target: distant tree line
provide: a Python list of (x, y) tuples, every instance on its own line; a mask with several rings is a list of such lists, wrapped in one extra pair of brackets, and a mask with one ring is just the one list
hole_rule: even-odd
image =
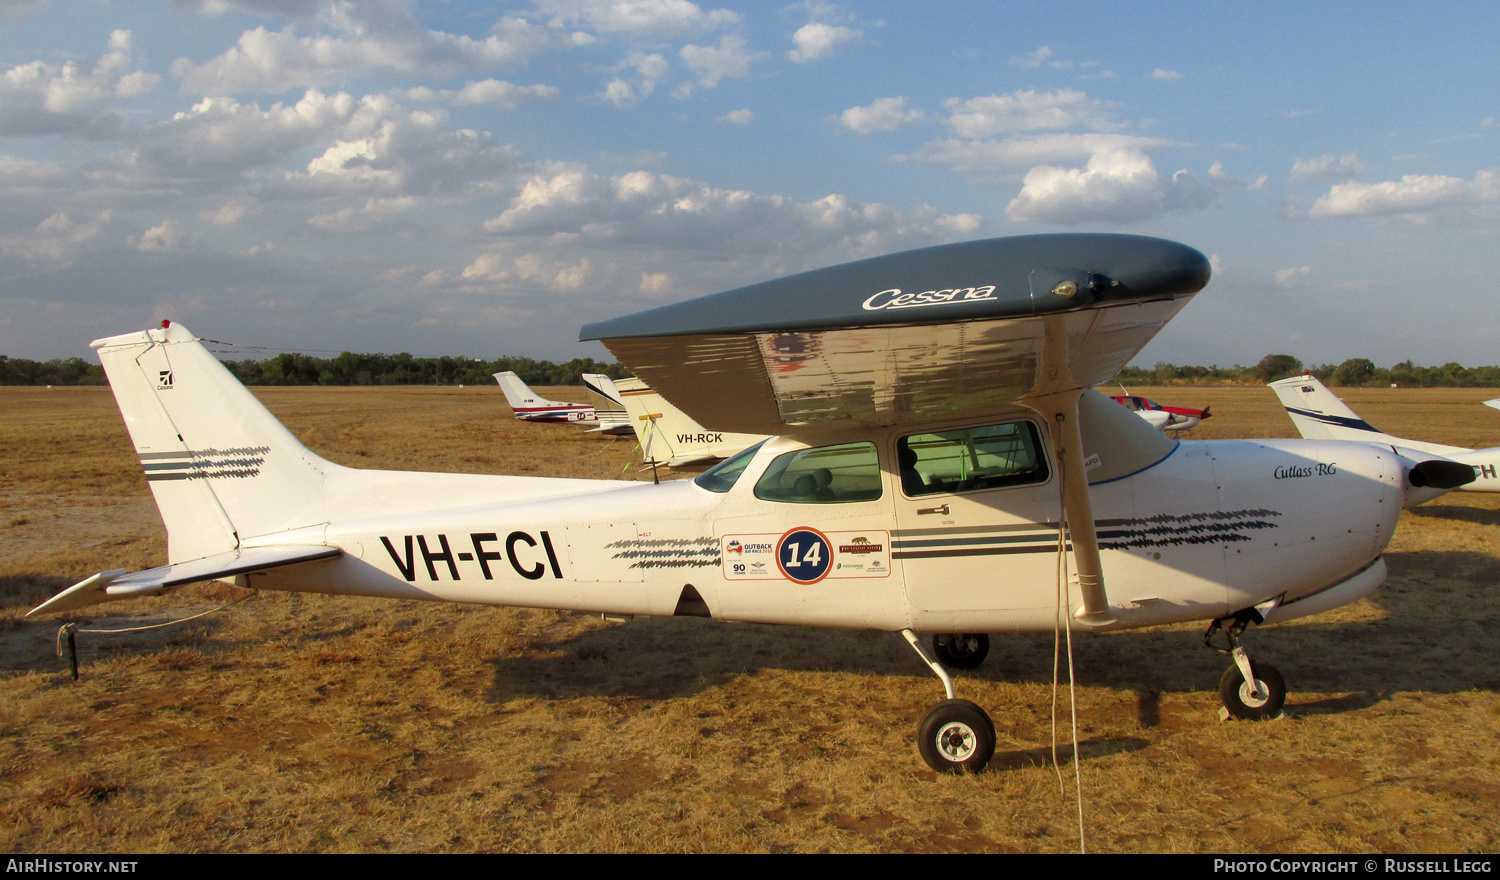
[[(289, 352), (261, 360), (226, 361), (224, 365), (246, 385), (466, 385), (491, 383), (493, 374), (511, 369), (530, 385), (579, 385), (582, 373), (601, 373), (618, 380), (632, 374), (621, 364), (604, 364), (585, 357), (558, 364), (526, 358), (475, 359), (460, 357), (419, 358), (406, 353), (392, 355), (344, 353), (330, 359)], [(1211, 367), (1157, 363), (1153, 368), (1127, 367), (1112, 382), (1140, 385), (1262, 384), (1308, 371), (1331, 386), (1472, 387), (1500, 387), (1500, 366), (1465, 367), (1457, 363), (1422, 368), (1407, 360), (1386, 368), (1378, 368), (1367, 358), (1352, 358), (1340, 363), (1308, 366), (1289, 354), (1271, 354), (1253, 366)], [(106, 382), (101, 366), (76, 358), (39, 362), (0, 355), (0, 385), (102, 385)]]
[[(480, 385), (494, 382), (493, 373), (511, 370), (530, 385), (578, 385), (583, 373), (602, 373), (618, 380), (632, 374), (621, 364), (604, 364), (589, 358), (578, 358), (562, 364), (523, 358), (502, 358), (491, 360), (456, 357), (421, 358), (404, 353), (394, 355), (343, 353), (331, 359), (288, 353), (261, 360), (225, 361), (225, 366), (246, 385)], [(0, 355), (0, 385), (101, 385), (107, 383), (101, 366), (77, 358), (39, 362)]]
[(1351, 358), (1337, 365), (1327, 364), (1306, 366), (1298, 359), (1288, 354), (1272, 354), (1262, 358), (1254, 367), (1184, 366), (1161, 362), (1150, 368), (1126, 367), (1114, 381), (1131, 384), (1168, 385), (1242, 384), (1261, 384), (1309, 372), (1330, 386), (1355, 387), (1382, 387), (1393, 385), (1404, 387), (1500, 387), (1500, 366), (1465, 367), (1455, 362), (1433, 367), (1421, 367), (1407, 360), (1386, 368), (1378, 368), (1367, 358)]

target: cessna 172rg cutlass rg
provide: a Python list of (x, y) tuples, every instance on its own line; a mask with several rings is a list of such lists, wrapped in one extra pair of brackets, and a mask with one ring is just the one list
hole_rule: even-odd
[[(899, 631), (942, 681), (948, 696), (921, 721), (916, 744), (930, 767), (947, 772), (982, 768), (994, 752), (994, 726), (982, 708), (957, 698), (945, 666), (973, 667), (988, 649), (987, 633), (1075, 627), (1101, 631), (1201, 619), (1223, 633), (1234, 659), (1220, 686), (1227, 708), (1243, 718), (1276, 714), (1286, 696), (1282, 679), (1266, 662), (1252, 662), (1236, 640), (1250, 623), (1285, 621), (1357, 600), (1384, 580), (1383, 552), (1405, 499), (1471, 478), (1367, 444), (1305, 441), (1178, 442), (1090, 388), (1114, 376), (1209, 279), (1208, 260), (1185, 245), (1144, 237), (1082, 234), (985, 240), (921, 249), (806, 273), (584, 327), (661, 394), (709, 429), (776, 435), (690, 480), (650, 483), (368, 471), (335, 466), (303, 447), (179, 324), (95, 342), (168, 531), (169, 564), (140, 573), (100, 572), (30, 612), (65, 611), (200, 580), (232, 578), (253, 588), (544, 607), (621, 615), (695, 615), (727, 620)], [(1058, 590), (1057, 561), (1065, 531), (1077, 580)], [(933, 660), (917, 635), (933, 635)]]

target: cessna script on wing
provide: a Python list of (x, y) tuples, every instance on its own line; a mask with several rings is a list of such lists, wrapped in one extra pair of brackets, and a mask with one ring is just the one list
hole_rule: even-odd
[(863, 304), (864, 310), (885, 310), (936, 306), (993, 299), (996, 288), (993, 284), (987, 286), (930, 290), (919, 292), (904, 292), (898, 288), (883, 290), (866, 299)]

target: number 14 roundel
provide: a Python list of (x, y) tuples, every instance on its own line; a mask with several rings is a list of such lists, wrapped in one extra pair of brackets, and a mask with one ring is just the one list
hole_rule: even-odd
[(778, 567), (785, 577), (800, 584), (811, 584), (822, 580), (832, 568), (832, 546), (824, 534), (810, 527), (796, 527), (784, 534), (778, 543), (777, 556)]

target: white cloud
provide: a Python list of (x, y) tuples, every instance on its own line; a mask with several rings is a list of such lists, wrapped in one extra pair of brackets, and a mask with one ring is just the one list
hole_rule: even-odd
[(35, 267), (57, 268), (68, 266), (99, 238), (112, 219), (112, 212), (106, 209), (81, 222), (74, 222), (67, 212), (57, 212), (47, 217), (33, 229), (12, 235), (0, 235), (0, 256)]
[(893, 131), (905, 126), (919, 122), (926, 117), (924, 112), (917, 108), (908, 108), (904, 96), (876, 99), (870, 106), (848, 108), (837, 117), (841, 125), (860, 134), (868, 134), (874, 131)]
[(391, 198), (372, 198), (357, 206), (346, 207), (337, 211), (310, 217), (307, 223), (325, 232), (349, 234), (366, 232), (390, 225), (392, 221), (407, 214), (420, 206), (421, 201), (414, 196), (400, 196)]
[(650, 80), (659, 80), (665, 77), (669, 71), (669, 64), (662, 55), (655, 53), (646, 54), (642, 53), (636, 53), (627, 57), (626, 64), (635, 69), (640, 76)]
[(1311, 159), (1296, 159), (1290, 173), (1291, 180), (1314, 178), (1348, 178), (1355, 177), (1364, 172), (1364, 165), (1360, 156), (1355, 152), (1351, 152), (1337, 158), (1332, 154), (1324, 154)]
[(1279, 270), (1274, 274), (1275, 282), (1279, 287), (1290, 288), (1298, 285), (1302, 279), (1310, 275), (1313, 267), (1306, 265)]
[(617, 77), (609, 82), (600, 96), (618, 107), (628, 106), (649, 96), (654, 91), (657, 81), (669, 74), (670, 68), (663, 55), (653, 53), (633, 53), (613, 69), (618, 72), (633, 68), (639, 77), (638, 84), (634, 85), (626, 79)]
[(183, 234), (178, 223), (171, 218), (162, 223), (145, 231), (138, 240), (132, 240), (132, 245), (141, 252), (158, 253), (174, 250), (183, 244), (184, 239)]
[(1416, 222), (1425, 222), (1430, 219), (1429, 212), (1470, 207), (1500, 200), (1500, 177), (1493, 171), (1478, 171), (1473, 180), (1437, 175), (1405, 175), (1401, 180), (1366, 184), (1351, 181), (1331, 187), (1329, 193), (1316, 201), (1308, 213), (1311, 218), (1369, 215), (1403, 215)]
[(1057, 133), (1025, 138), (1014, 138), (1001, 141), (985, 141), (947, 140), (930, 142), (909, 156), (897, 157), (927, 163), (945, 165), (956, 171), (967, 172), (1029, 167), (1034, 165), (1080, 159), (1103, 153), (1117, 151), (1142, 151), (1168, 146), (1171, 142), (1163, 139), (1104, 133)]
[(1010, 94), (982, 96), (965, 100), (953, 98), (943, 102), (950, 115), (947, 122), (961, 138), (984, 138), (1004, 133), (1040, 129), (1064, 129), (1082, 125), (1093, 129), (1106, 129), (1112, 127), (1103, 113), (1103, 104), (1072, 88), (1049, 92), (1022, 90)]
[(508, 82), (492, 79), (488, 79), (481, 81), (468, 83), (454, 96), (453, 103), (459, 105), (486, 103), (507, 107), (513, 107), (522, 103), (554, 97), (558, 91), (555, 87), (543, 85), (519, 86)]
[(663, 272), (643, 272), (639, 288), (642, 293), (659, 294), (668, 291), (671, 285), (671, 274)]
[[(321, 87), (341, 82), (350, 76), (384, 70), (438, 75), (468, 68), (486, 68), (522, 62), (533, 53), (555, 42), (550, 32), (518, 18), (506, 17), (483, 39), (424, 29), (409, 21), (345, 21), (346, 37), (321, 33), (300, 37), (294, 24), (276, 33), (261, 27), (242, 33), (235, 47), (201, 65), (182, 57), (173, 64), (173, 73), (182, 79), (182, 89), (191, 94), (220, 96), (256, 92), (280, 94), (298, 87)], [(346, 11), (361, 7), (338, 7)]]
[(738, 13), (723, 8), (706, 12), (698, 5), (687, 0), (537, 0), (536, 10), (551, 17), (550, 26), (558, 28), (577, 23), (584, 24), (604, 33), (620, 33), (638, 35), (665, 34), (711, 30), (738, 23), (742, 19)]
[(1010, 65), (1025, 69), (1035, 69), (1048, 62), (1054, 54), (1053, 50), (1047, 46), (1041, 46), (1033, 52), (1018, 56), (1012, 56), (1009, 60)]
[(1170, 211), (1207, 207), (1217, 199), (1212, 189), (1199, 182), (1185, 171), (1178, 171), (1168, 181), (1160, 178), (1149, 156), (1139, 150), (1118, 149), (1101, 151), (1091, 156), (1085, 169), (1035, 166), (1026, 174), (1021, 192), (1007, 207), (1006, 215), (1010, 220), (1069, 224), (1093, 221), (1123, 223), (1137, 222)]
[(809, 23), (798, 29), (792, 37), (797, 48), (786, 52), (787, 59), (797, 63), (805, 63), (821, 59), (830, 55), (842, 44), (859, 42), (863, 37), (863, 32), (846, 27), (817, 23)]
[(637, 98), (634, 88), (626, 81), (622, 79), (614, 79), (608, 83), (600, 96), (618, 107), (626, 107), (636, 102)]
[[(760, 55), (746, 50), (744, 40), (736, 36), (726, 35), (720, 39), (718, 46), (700, 46), (693, 44), (686, 44), (679, 53), (685, 64), (698, 75), (697, 85), (707, 88), (714, 88), (723, 77), (746, 78), (749, 74), (749, 64)], [(691, 86), (684, 86), (678, 90), (678, 96), (685, 97), (692, 92)]]
[(249, 214), (249, 208), (243, 204), (230, 203), (222, 205), (217, 208), (199, 212), (200, 218), (209, 223), (216, 226), (231, 227), (239, 225)]
[(748, 125), (754, 122), (755, 114), (749, 109), (738, 109), (718, 117), (719, 120), (739, 125)]
[(508, 209), (485, 224), (485, 230), (504, 239), (568, 240), (579, 246), (631, 248), (641, 245), (678, 251), (720, 247), (731, 241), (737, 254), (804, 252), (835, 246), (861, 253), (897, 237), (930, 241), (945, 240), (953, 231), (972, 232), (982, 222), (975, 215), (949, 215), (925, 209), (908, 216), (879, 205), (858, 205), (837, 194), (810, 202), (713, 187), (696, 181), (637, 170), (610, 178), (580, 166), (555, 166), (527, 179)]
[(1160, 81), (1174, 81), (1179, 80), (1183, 77), (1180, 72), (1168, 70), (1161, 68), (1155, 68), (1148, 77), (1152, 79)]
[(209, 98), (145, 130), (131, 162), (168, 175), (218, 173), (282, 161), (291, 152), (341, 137), (349, 138), (375, 129), (396, 111), (392, 101), (377, 96), (359, 100), (344, 92), (328, 95), (312, 90), (292, 105), (277, 103), (266, 110), (228, 98)]
[(130, 70), (133, 39), (130, 30), (115, 30), (109, 37), (107, 54), (90, 61), (65, 63), (56, 67), (39, 60), (16, 66), (0, 75), (0, 135), (18, 136), (69, 133), (99, 136), (110, 133), (118, 127), (118, 119), (106, 109), (115, 99), (127, 99), (150, 93), (160, 79), (156, 74)]
[(1226, 173), (1222, 161), (1216, 160), (1209, 169), (1209, 179), (1214, 186), (1227, 189), (1241, 189), (1245, 191), (1256, 191), (1262, 189), (1268, 181), (1268, 175), (1262, 174), (1252, 181), (1247, 183)]

